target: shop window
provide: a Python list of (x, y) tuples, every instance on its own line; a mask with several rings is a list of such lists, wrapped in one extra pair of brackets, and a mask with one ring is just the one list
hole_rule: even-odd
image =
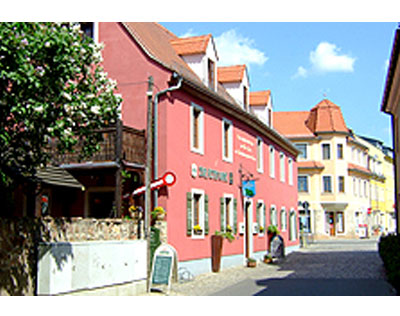
[(302, 175), (298, 175), (298, 192), (309, 192), (308, 183), (308, 176)]
[(332, 177), (330, 176), (324, 176), (322, 177), (323, 181), (323, 193), (332, 193)]
[(270, 146), (270, 155), (269, 159), (270, 171), (270, 176), (271, 178), (275, 178), (275, 150), (273, 146)]

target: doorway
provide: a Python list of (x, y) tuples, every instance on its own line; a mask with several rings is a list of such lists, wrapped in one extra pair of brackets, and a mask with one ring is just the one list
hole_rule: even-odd
[(326, 212), (326, 222), (328, 230), (329, 235), (333, 237), (334, 236), (336, 236), (336, 232), (335, 227), (336, 226), (335, 219), (335, 213), (333, 212)]
[(244, 201), (244, 224), (245, 228), (244, 249), (244, 253), (245, 259), (246, 259), (251, 257), (253, 252), (253, 237), (252, 239), (253, 231), (252, 223), (253, 221), (253, 202), (251, 199), (245, 198)]

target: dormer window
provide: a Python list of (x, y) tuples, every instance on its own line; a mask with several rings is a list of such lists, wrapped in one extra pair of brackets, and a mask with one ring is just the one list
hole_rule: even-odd
[(266, 91), (259, 91), (250, 93), (250, 104), (251, 112), (256, 115), (258, 119), (260, 119), (263, 123), (272, 128), (272, 101), (270, 89)]
[(235, 66), (230, 66), (218, 67), (218, 82), (222, 84), (227, 91), (231, 96), (238, 104), (244, 110), (249, 111), (249, 82), (247, 70), (245, 65), (237, 65)]
[(184, 61), (199, 78), (203, 83), (206, 86), (212, 90), (216, 91), (216, 62), (218, 61), (218, 57), (214, 41), (210, 33), (209, 35), (191, 37), (174, 39), (170, 42), (175, 51)]
[(215, 90), (215, 63), (210, 59), (208, 59), (208, 87), (213, 90)]

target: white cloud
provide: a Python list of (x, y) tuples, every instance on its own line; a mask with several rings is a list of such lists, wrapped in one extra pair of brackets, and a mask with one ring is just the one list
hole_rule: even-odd
[(269, 59), (265, 54), (265, 53), (256, 48), (253, 40), (238, 34), (234, 29), (226, 31), (219, 36), (215, 38), (216, 46), (219, 57), (219, 65), (230, 65), (245, 64), (249, 67), (251, 64), (262, 65)]
[(184, 38), (189, 37), (198, 36), (198, 34), (194, 32), (194, 31), (191, 27), (187, 32), (179, 36), (180, 38)]
[(302, 66), (298, 67), (297, 73), (291, 77), (293, 78), (306, 77), (311, 74), (322, 74), (332, 72), (354, 72), (354, 64), (357, 58), (354, 58), (349, 55), (341, 54), (341, 49), (334, 44), (326, 42), (321, 42), (314, 51), (311, 51), (309, 57), (310, 67), (307, 69)]

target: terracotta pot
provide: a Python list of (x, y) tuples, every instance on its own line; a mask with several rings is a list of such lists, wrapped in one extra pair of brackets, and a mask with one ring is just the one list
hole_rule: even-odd
[(222, 253), (223, 240), (223, 236), (212, 235), (211, 237), (212, 263), (212, 272), (219, 272), (220, 270), (220, 265)]
[(247, 267), (251, 267), (252, 268), (256, 267), (257, 263), (258, 262), (253, 261), (251, 262), (247, 262)]

